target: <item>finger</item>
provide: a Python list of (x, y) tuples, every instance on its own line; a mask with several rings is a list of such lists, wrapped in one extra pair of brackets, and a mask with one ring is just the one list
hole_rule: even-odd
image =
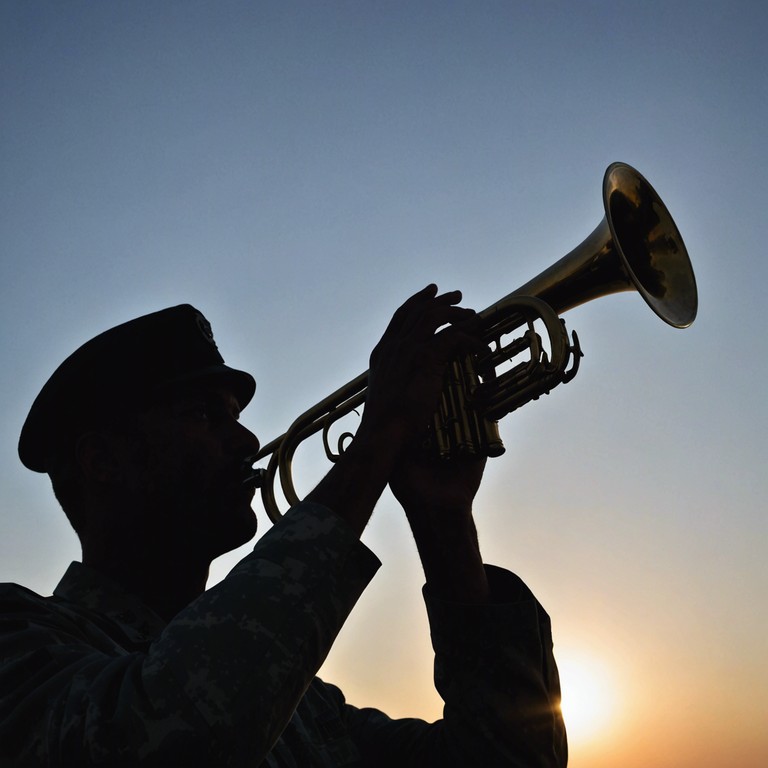
[(437, 286), (434, 284), (430, 284), (411, 296), (395, 311), (385, 331), (385, 334), (401, 330), (413, 313), (419, 311), (424, 302), (434, 298), (437, 294)]
[(456, 306), (463, 296), (458, 290), (437, 294), (437, 285), (430, 284), (410, 297), (409, 297), (393, 316), (379, 343), (372, 353), (371, 361), (377, 357), (381, 348), (397, 338), (404, 340), (409, 338), (413, 341), (426, 342), (441, 328), (447, 325), (471, 323), (477, 315), (473, 310)]
[(482, 355), (488, 352), (488, 348), (480, 335), (473, 331), (473, 322), (464, 327), (451, 326), (441, 331), (435, 336), (434, 351), (436, 358), (446, 362), (466, 354)]
[(436, 295), (434, 301), (439, 304), (448, 304), (452, 305), (457, 304), (462, 300), (462, 294), (460, 290), (454, 290), (442, 294)]
[(412, 332), (417, 329), (421, 338), (430, 335), (443, 325), (461, 321), (466, 310), (455, 307), (462, 299), (462, 293), (458, 290), (449, 291), (441, 294), (436, 294), (436, 287), (432, 283), (427, 289), (435, 289), (434, 294), (424, 291), (420, 292), (413, 297), (403, 306), (408, 310), (403, 314), (399, 329), (405, 333)]
[(452, 326), (462, 332), (477, 339), (482, 344), (484, 344), (485, 334), (485, 323), (482, 317), (475, 310), (468, 310), (463, 317), (458, 319), (452, 323)]
[(432, 307), (441, 307), (455, 305), (462, 300), (462, 291), (456, 290), (438, 294), (436, 284), (430, 284), (420, 291), (408, 298), (404, 303), (395, 313), (393, 320), (397, 324), (402, 324), (402, 322), (414, 317), (418, 318), (423, 312), (427, 311)]
[(434, 335), (438, 329), (448, 326), (459, 325), (466, 326), (473, 321), (477, 314), (471, 309), (455, 306), (451, 304), (441, 304), (434, 302), (422, 311), (422, 315), (417, 318), (414, 318), (410, 326), (405, 329), (412, 335), (421, 339), (426, 339)]

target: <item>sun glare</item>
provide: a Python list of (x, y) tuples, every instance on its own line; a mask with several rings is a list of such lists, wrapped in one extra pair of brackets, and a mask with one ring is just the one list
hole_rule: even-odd
[(569, 740), (573, 743), (590, 741), (604, 734), (609, 730), (618, 705), (608, 671), (598, 660), (575, 654), (558, 654), (557, 661), (561, 679), (562, 701), (561, 706)]

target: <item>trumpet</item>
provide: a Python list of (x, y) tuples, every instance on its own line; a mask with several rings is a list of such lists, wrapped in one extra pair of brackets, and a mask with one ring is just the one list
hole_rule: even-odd
[[(603, 181), (604, 217), (590, 235), (572, 251), (514, 291), (479, 313), (482, 339), (488, 351), (458, 360), (449, 365), (438, 411), (425, 429), (426, 441), (445, 459), (461, 454), (501, 455), (505, 450), (497, 429), (500, 418), (575, 377), (582, 354), (576, 332), (569, 335), (560, 314), (589, 301), (621, 291), (636, 291), (662, 320), (676, 328), (688, 328), (696, 317), (698, 302), (695, 277), (683, 239), (662, 200), (643, 176), (628, 164), (614, 163), (607, 168)], [(284, 434), (271, 441), (247, 461), (245, 484), (261, 487), (262, 502), (273, 523), (282, 516), (276, 498), (275, 483), (278, 476), (284, 497), (289, 507), (299, 502), (292, 475), (292, 461), (299, 444), (321, 431), (325, 455), (331, 463), (337, 461), (354, 434), (345, 430), (332, 448), (329, 430), (341, 419), (356, 410), (365, 402), (368, 374), (367, 370), (300, 415)], [(268, 458), (267, 469), (254, 469), (252, 465)]]

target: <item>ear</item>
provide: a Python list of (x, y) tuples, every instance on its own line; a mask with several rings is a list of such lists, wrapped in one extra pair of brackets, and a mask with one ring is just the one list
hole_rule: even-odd
[(77, 464), (86, 480), (102, 484), (113, 483), (120, 473), (120, 463), (113, 436), (101, 432), (93, 431), (83, 434), (78, 438), (75, 448), (75, 456)]

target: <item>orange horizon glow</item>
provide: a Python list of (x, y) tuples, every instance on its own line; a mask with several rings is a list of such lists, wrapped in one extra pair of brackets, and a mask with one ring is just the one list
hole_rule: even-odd
[(572, 749), (577, 746), (591, 744), (610, 735), (616, 728), (624, 704), (617, 690), (615, 671), (611, 670), (597, 657), (586, 652), (565, 650), (560, 652), (558, 659), (558, 668), (560, 676), (562, 697), (561, 708), (568, 732), (569, 742)]

